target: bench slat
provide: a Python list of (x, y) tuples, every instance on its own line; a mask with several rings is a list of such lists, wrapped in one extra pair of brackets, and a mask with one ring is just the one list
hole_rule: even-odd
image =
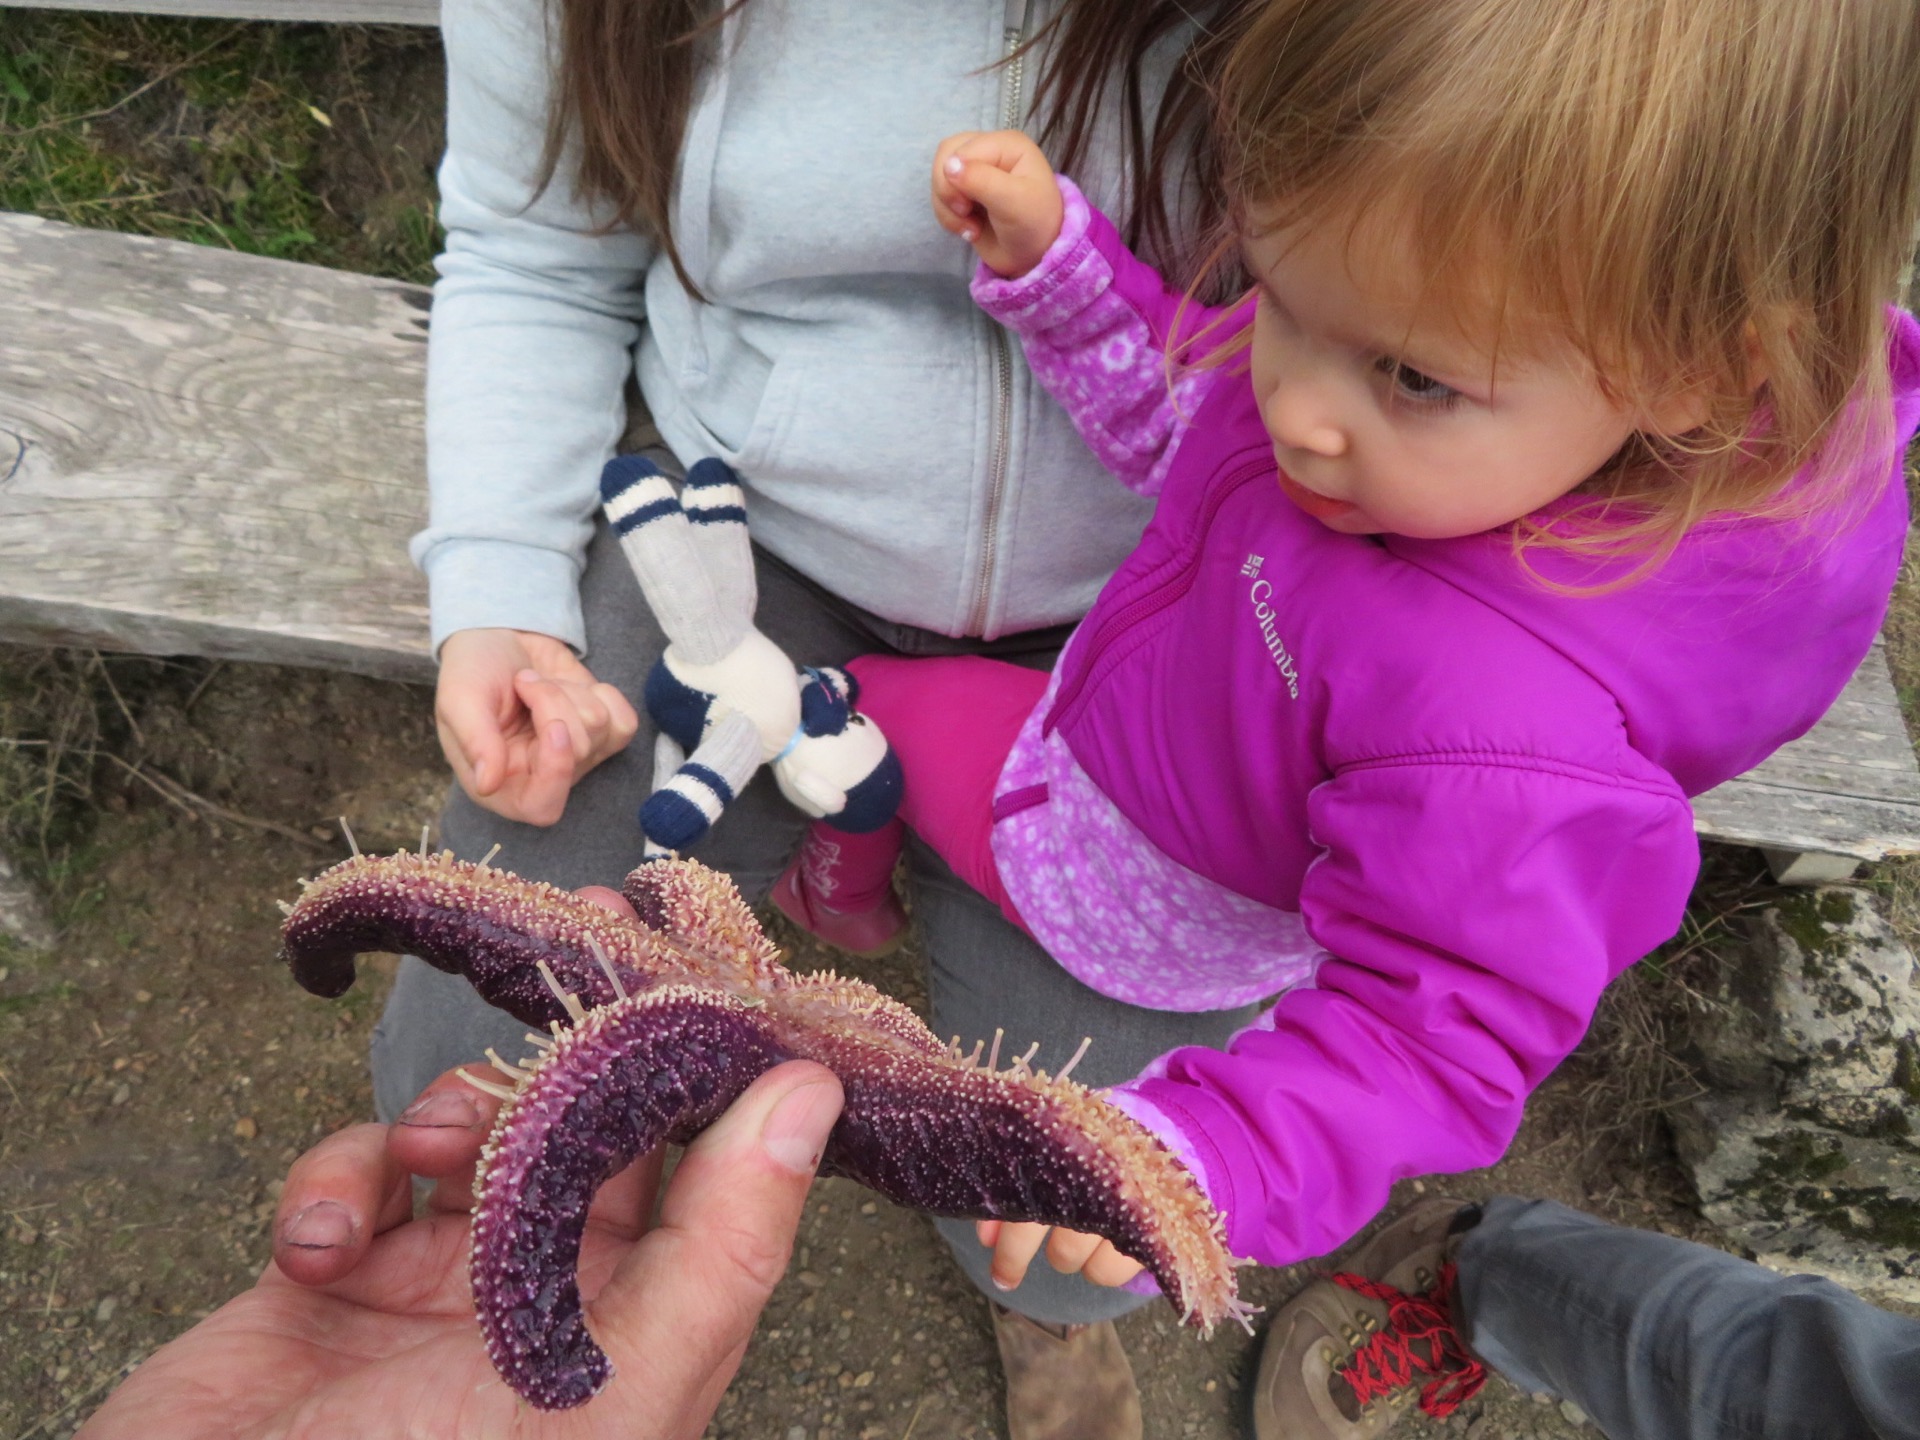
[[(405, 539), (425, 522), (423, 387), (426, 291), (413, 286), (164, 240), (95, 232), (25, 216), (0, 214), (0, 638), (321, 666), (393, 678), (430, 679), (424, 583), (405, 558)], [(1882, 646), (1876, 645), (1838, 703), (1808, 736), (1696, 802), (1696, 828), (1709, 839), (1870, 859), (1920, 850), (1920, 774), (1903, 726)]]
[(186, 17), (208, 17), (288, 21), (399, 24), (437, 26), (440, 0), (5, 0), (8, 7), (141, 14)]
[(404, 538), (425, 523), (423, 392), (427, 292), (420, 287), (170, 241), (92, 231), (20, 215), (0, 215), (0, 631), (10, 638), (333, 667), (393, 678), (430, 679), (424, 582), (405, 557)]
[(1755, 769), (1695, 800), (1696, 830), (1713, 838), (1789, 851), (1819, 851), (1872, 859), (1920, 851), (1920, 770), (1907, 737), (1882, 642), (1878, 640), (1838, 701), (1807, 735), (1785, 747)]

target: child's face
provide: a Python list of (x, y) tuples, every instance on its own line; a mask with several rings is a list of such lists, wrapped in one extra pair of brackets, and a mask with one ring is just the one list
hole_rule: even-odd
[(1595, 473), (1639, 427), (1636, 416), (1602, 393), (1589, 364), (1567, 345), (1514, 344), (1514, 321), (1496, 357), (1492, 343), (1464, 332), (1443, 303), (1422, 304), (1410, 247), (1364, 226), (1350, 239), (1344, 223), (1304, 231), (1273, 231), (1245, 238), (1242, 249), (1259, 294), (1251, 344), (1251, 381), (1278, 460), (1282, 492), (1303, 511), (1336, 532), (1442, 538), (1478, 533), (1507, 524), (1567, 494)]

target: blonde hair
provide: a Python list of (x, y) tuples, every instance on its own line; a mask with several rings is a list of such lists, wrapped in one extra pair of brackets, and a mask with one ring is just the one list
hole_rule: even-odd
[(1272, 0), (1249, 16), (1217, 84), (1217, 124), (1227, 208), (1239, 228), (1315, 224), (1335, 215), (1357, 228), (1391, 202), (1439, 302), (1459, 304), (1443, 278), (1460, 272), (1495, 281), (1492, 316), (1544, 321), (1588, 358), (1610, 397), (1642, 408), (1679, 393), (1698, 398), (1707, 420), (1686, 434), (1645, 436), (1585, 487), (1595, 501), (1550, 524), (1521, 522), (1515, 540), (1615, 554), (1631, 549), (1664, 555), (1688, 527), (1711, 514), (1808, 511), (1840, 500), (1847, 467), (1888, 434), (1887, 313), (1910, 257), (1920, 196), (1920, 5), (1913, 0)]

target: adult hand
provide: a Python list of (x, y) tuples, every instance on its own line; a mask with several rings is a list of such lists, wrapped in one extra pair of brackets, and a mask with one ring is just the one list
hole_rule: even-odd
[[(275, 1261), (252, 1288), (146, 1360), (83, 1428), (83, 1440), (232, 1440), (260, 1435), (292, 1440), (508, 1436), (562, 1440), (677, 1440), (700, 1435), (738, 1366), (760, 1313), (787, 1264), (809, 1182), (843, 1100), (839, 1081), (822, 1066), (793, 1061), (764, 1075), (686, 1151), (666, 1190), (657, 1226), (646, 1233), (659, 1157), (638, 1163), (603, 1186), (590, 1211), (579, 1271), (589, 1329), (613, 1362), (615, 1374), (601, 1393), (578, 1410), (534, 1413), (496, 1375), (484, 1352), (467, 1281), (472, 1171), (496, 1105), (450, 1074), (433, 1083), (393, 1128), (367, 1124), (336, 1133), (296, 1162), (284, 1190), (275, 1229)], [(440, 1178), (427, 1217), (411, 1219), (410, 1171)]]
[(1036, 142), (1019, 130), (984, 133), (966, 132), (943, 139), (937, 150), (932, 181), (933, 210), (938, 224), (967, 240), (987, 266), (1002, 277), (1015, 278), (1030, 272), (1058, 237), (1064, 220), (1064, 203), (1052, 169)]
[(1032, 1260), (1044, 1246), (1049, 1262), (1062, 1273), (1080, 1273), (1093, 1284), (1112, 1287), (1123, 1286), (1144, 1270), (1139, 1262), (1118, 1252), (1104, 1237), (1032, 1223), (989, 1220), (976, 1222), (976, 1234), (981, 1243), (995, 1249), (990, 1274), (996, 1286), (1010, 1291), (1022, 1282)]
[(595, 765), (624, 748), (638, 731), (638, 718), (631, 704), (615, 687), (598, 681), (564, 642), (540, 633), (503, 629), (474, 629), (455, 632), (441, 646), (435, 715), (441, 745), (460, 785), (478, 805), (512, 820), (547, 826), (559, 820), (572, 785)]

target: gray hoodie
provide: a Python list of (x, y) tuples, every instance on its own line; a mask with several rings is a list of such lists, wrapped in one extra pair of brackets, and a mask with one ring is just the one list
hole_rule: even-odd
[[(667, 443), (686, 462), (719, 455), (744, 475), (753, 533), (769, 550), (836, 593), (887, 618), (954, 635), (994, 635), (1077, 619), (1141, 531), (1151, 506), (1112, 481), (1028, 372), (1018, 348), (970, 302), (971, 251), (932, 220), (928, 195), (933, 152), (947, 134), (1026, 122), (1038, 63), (994, 64), (1052, 13), (1046, 0), (752, 0), (726, 22), (700, 75), (682, 153), (674, 222), (684, 261), (709, 303), (692, 300), (653, 241), (623, 228), (602, 234), (564, 176), (530, 200), (544, 133), (549, 45), (541, 0), (445, 0), (442, 22), (448, 61), (448, 148), (440, 170), (441, 218), (449, 233), (434, 293), (427, 388), (431, 522), (410, 547), (430, 581), (434, 645), (459, 629), (494, 625), (543, 632), (585, 648), (577, 584), (597, 502), (597, 474), (624, 428), (623, 386), (632, 373)], [(1083, 189), (1106, 210), (1126, 210), (1112, 106), (1091, 161), (1075, 168)], [(1188, 37), (1173, 35), (1149, 64), (1150, 95)]]

